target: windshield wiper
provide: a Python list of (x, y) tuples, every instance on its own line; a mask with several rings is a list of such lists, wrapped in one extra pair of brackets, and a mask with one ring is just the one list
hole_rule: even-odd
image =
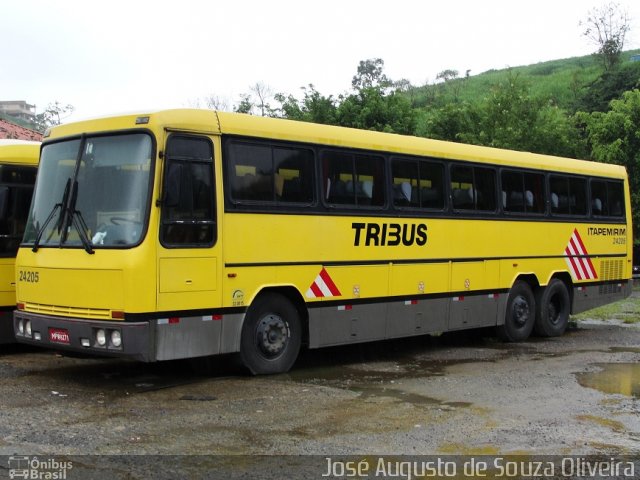
[[(57, 210), (60, 209), (60, 214), (58, 218), (56, 228), (59, 234), (62, 227), (64, 215), (64, 206), (66, 205), (70, 191), (71, 179), (68, 177), (65, 187), (62, 200), (60, 203), (56, 203), (49, 214), (42, 226), (37, 232), (32, 249), (33, 252), (38, 252), (40, 241), (47, 227), (53, 218)], [(55, 229), (52, 229), (48, 239), (50, 239)]]
[(37, 232), (32, 249), (33, 252), (37, 252), (39, 248), (39, 244), (41, 240), (43, 234), (46, 228), (53, 218), (57, 210), (62, 207), (62, 203), (58, 203), (54, 205), (54, 206), (49, 215), (45, 221), (42, 226)]
[(81, 212), (78, 210), (73, 210), (71, 213), (71, 217), (73, 224), (78, 232), (80, 238), (82, 243), (85, 250), (88, 254), (94, 254), (95, 252), (92, 247), (92, 243), (87, 234), (88, 227), (83, 217)]
[(54, 217), (59, 208), (61, 210), (56, 223), (56, 227), (52, 229), (47, 240), (48, 241), (56, 230), (60, 236), (60, 246), (65, 243), (68, 235), (68, 231), (71, 225), (75, 227), (86, 253), (93, 254), (96, 252), (92, 249), (92, 244), (87, 234), (88, 227), (80, 211), (75, 210), (78, 186), (76, 181), (71, 189), (71, 179), (68, 177), (63, 196), (62, 201), (55, 204), (41, 228), (37, 232), (32, 251), (37, 252), (43, 235), (47, 227)]
[(68, 202), (66, 206), (64, 214), (60, 223), (62, 227), (62, 231), (60, 237), (60, 246), (62, 246), (67, 240), (69, 230), (71, 225), (75, 226), (85, 251), (90, 254), (95, 254), (91, 242), (87, 234), (88, 228), (80, 211), (76, 210), (75, 209), (78, 193), (78, 181), (75, 179), (70, 190)]

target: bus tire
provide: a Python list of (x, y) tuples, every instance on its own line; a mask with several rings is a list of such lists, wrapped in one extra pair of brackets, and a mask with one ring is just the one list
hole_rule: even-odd
[(243, 364), (252, 374), (272, 374), (286, 372), (292, 367), (298, 355), (301, 344), (301, 323), (299, 313), (293, 304), (284, 296), (278, 293), (265, 293), (256, 299), (247, 312), (243, 326), (241, 336), (240, 357)]
[(548, 337), (559, 336), (563, 334), (566, 329), (569, 320), (570, 310), (570, 298), (568, 290), (564, 282), (554, 277), (546, 287), (539, 290), (537, 296), (536, 320), (534, 328), (537, 335)]
[(516, 281), (510, 290), (506, 310), (504, 324), (497, 327), (498, 336), (503, 340), (509, 342), (525, 341), (530, 335), (533, 329), (535, 322), (535, 297), (529, 285), (523, 281)]

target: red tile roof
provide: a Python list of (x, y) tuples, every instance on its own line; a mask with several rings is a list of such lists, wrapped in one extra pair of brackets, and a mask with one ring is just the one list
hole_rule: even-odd
[(0, 139), (18, 139), (25, 140), (42, 141), (42, 134), (33, 130), (20, 126), (3, 119), (0, 119)]

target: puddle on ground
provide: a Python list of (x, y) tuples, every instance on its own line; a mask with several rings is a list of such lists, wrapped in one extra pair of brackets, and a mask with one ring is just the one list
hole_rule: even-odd
[(287, 373), (287, 378), (303, 384), (332, 387), (358, 393), (363, 400), (382, 398), (386, 398), (416, 406), (438, 407), (442, 410), (453, 410), (472, 406), (467, 402), (444, 401), (427, 395), (405, 391), (402, 386), (403, 380), (410, 379), (436, 377), (445, 375), (446, 368), (450, 366), (470, 362), (466, 360), (437, 360), (417, 359), (411, 356), (404, 357), (400, 356), (391, 361), (363, 362), (339, 365), (304, 368)]
[(626, 431), (624, 424), (618, 421), (606, 418), (593, 415), (584, 414), (582, 415), (577, 415), (575, 418), (581, 421), (594, 423), (620, 433)]
[(350, 387), (349, 390), (360, 393), (360, 398), (365, 400), (371, 398), (385, 397), (405, 403), (411, 404), (415, 406), (439, 406), (441, 410), (455, 410), (458, 408), (464, 408), (469, 407), (473, 404), (466, 402), (444, 401), (428, 396), (396, 389), (379, 386), (363, 385)]
[(613, 353), (640, 353), (640, 347), (611, 347), (610, 346), (609, 351)]
[(619, 394), (631, 397), (640, 398), (640, 363), (612, 363), (608, 364), (595, 364), (603, 370), (592, 372), (577, 373), (576, 376), (578, 381), (581, 386), (598, 390), (604, 393), (611, 394)]

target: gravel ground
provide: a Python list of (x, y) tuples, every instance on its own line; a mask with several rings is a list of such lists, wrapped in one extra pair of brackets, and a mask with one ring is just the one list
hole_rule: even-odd
[[(559, 338), (536, 339), (520, 344), (502, 344), (484, 330), (305, 352), (289, 374), (266, 377), (247, 377), (229, 364), (228, 358), (220, 358), (210, 375), (195, 374), (187, 362), (145, 364), (116, 360), (73, 357), (16, 346), (5, 347), (0, 359), (0, 455), (76, 456), (81, 455), (242, 455), (224, 458), (231, 472), (245, 471), (240, 464), (251, 463), (251, 455), (315, 455), (319, 456), (354, 455), (523, 455), (546, 454), (571, 455), (640, 455), (640, 326), (611, 322), (583, 321)], [(146, 478), (130, 476), (133, 467), (121, 466), (126, 478)], [(165, 468), (166, 478), (175, 478), (174, 471)], [(86, 465), (98, 462), (96, 457)]]

